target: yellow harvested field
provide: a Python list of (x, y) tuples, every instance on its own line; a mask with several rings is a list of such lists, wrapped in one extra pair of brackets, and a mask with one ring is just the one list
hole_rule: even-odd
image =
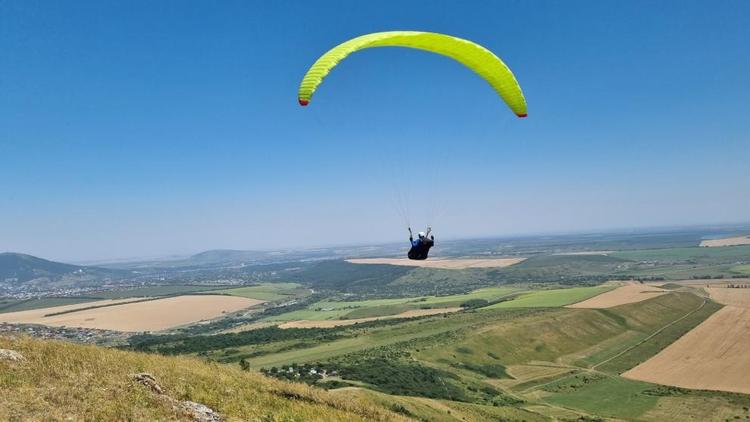
[(522, 262), (526, 258), (450, 258), (452, 259), (444, 258), (430, 259), (421, 261), (404, 258), (369, 258), (365, 259), (351, 259), (346, 261), (356, 264), (381, 264), (403, 266), (408, 266), (429, 268), (450, 269), (485, 268), (494, 268), (505, 267)]
[(88, 308), (98, 306), (105, 306), (126, 303), (143, 300), (143, 298), (125, 298), (127, 299), (105, 300), (79, 303), (75, 304), (36, 309), (6, 313), (0, 313), (0, 323), (25, 323), (31, 320), (36, 320), (42, 318), (47, 314), (71, 311), (78, 309)]
[[(49, 308), (39, 310), (0, 314), (0, 322), (7, 322), (102, 329), (126, 332), (158, 331), (204, 320), (208, 320), (258, 304), (263, 301), (241, 297), (218, 295), (189, 295), (132, 303), (127, 303), (91, 309), (83, 309), (78, 311), (45, 317), (44, 315), (68, 310), (69, 306)], [(85, 306), (75, 305), (76, 309), (94, 306), (99, 302), (88, 302)], [(114, 301), (103, 301), (111, 303)]]
[(701, 241), (700, 246), (703, 247), (716, 247), (731, 246), (746, 245), (750, 245), (750, 236), (746, 235), (744, 236), (740, 236), (718, 239), (714, 239)]
[(725, 305), (744, 308), (750, 308), (750, 288), (740, 288), (718, 287), (712, 287), (704, 289), (709, 293), (712, 300)]
[(398, 314), (386, 316), (341, 320), (301, 320), (286, 322), (279, 325), (279, 328), (285, 329), (288, 328), (329, 328), (339, 326), (353, 325), (357, 323), (386, 319), (409, 318), (447, 313), (456, 312), (464, 309), (460, 307), (452, 307), (450, 308), (443, 308), (427, 309), (411, 310)]
[(638, 302), (662, 295), (668, 292), (658, 287), (636, 283), (632, 283), (614, 289), (580, 302), (566, 306), (569, 308), (585, 308), (594, 309), (609, 308), (625, 304)]
[(725, 306), (698, 326), (650, 359), (623, 374), (627, 378), (662, 384), (695, 389), (717, 390), (750, 394), (750, 353), (746, 353), (750, 348), (750, 307)]

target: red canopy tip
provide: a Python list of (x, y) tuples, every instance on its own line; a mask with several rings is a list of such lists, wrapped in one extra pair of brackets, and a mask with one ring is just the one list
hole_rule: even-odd
[(299, 104), (302, 106), (307, 106), (309, 104), (309, 100), (303, 99), (298, 99)]
[(529, 115), (525, 113), (523, 114), (518, 114), (516, 115), (520, 118), (525, 118)]

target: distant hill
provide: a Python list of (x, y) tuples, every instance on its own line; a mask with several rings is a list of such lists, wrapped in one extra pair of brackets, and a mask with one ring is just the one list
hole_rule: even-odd
[(194, 265), (219, 264), (239, 264), (245, 262), (252, 262), (265, 257), (271, 253), (267, 252), (263, 252), (239, 250), (221, 249), (209, 250), (193, 255), (188, 258), (189, 262)]
[(159, 269), (202, 269), (209, 270), (235, 268), (258, 265), (280, 264), (294, 262), (314, 262), (333, 259), (367, 257), (399, 256), (404, 253), (405, 246), (400, 245), (360, 246), (350, 246), (298, 249), (287, 249), (260, 251), (223, 249), (208, 250), (186, 257), (174, 259), (161, 259), (111, 262), (97, 264), (101, 267), (116, 269), (126, 269), (142, 271), (151, 271)]
[(334, 394), (302, 384), (279, 381), (254, 373), (242, 371), (238, 366), (219, 365), (192, 358), (159, 356), (51, 341), (43, 341), (24, 337), (12, 338), (0, 336), (0, 383), (3, 387), (0, 409), (0, 420), (217, 420), (197, 417), (191, 411), (204, 409), (201, 405), (207, 406), (225, 420), (354, 421), (404, 421), (408, 419), (366, 399), (356, 398), (342, 393)]
[(51, 261), (25, 254), (5, 252), (7, 253), (0, 253), (0, 284), (3, 283), (11, 285), (17, 285), (29, 282), (33, 280), (45, 280), (49, 282), (57, 281), (65, 277), (70, 277), (78, 279), (105, 278), (119, 277), (123, 275), (122, 271), (111, 270), (94, 267), (87, 267)]

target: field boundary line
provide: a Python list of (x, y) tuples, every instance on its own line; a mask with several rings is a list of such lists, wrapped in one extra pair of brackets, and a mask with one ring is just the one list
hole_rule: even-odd
[(146, 302), (165, 298), (163, 297), (151, 297), (149, 298), (134, 298), (134, 300), (122, 302), (97, 305), (67, 310), (45, 314), (43, 315), (43, 319), (44, 318), (62, 315), (84, 311), (103, 308), (112, 307), (130, 304)]
[(595, 287), (607, 287), (606, 291), (601, 292), (589, 297), (581, 299), (575, 302), (561, 306), (566, 308), (571, 306), (588, 300), (615, 290), (622, 286), (615, 285), (611, 286), (597, 285), (599, 286), (592, 286)]
[(641, 345), (662, 332), (666, 329), (675, 324), (681, 321), (703, 308), (706, 304), (708, 300), (705, 298), (703, 298), (703, 302), (695, 309), (689, 312), (683, 316), (677, 319), (662, 327), (644, 339), (640, 341), (634, 345), (627, 348), (614, 356), (611, 357), (590, 367), (590, 369), (594, 370), (598, 367), (615, 359), (619, 357)]

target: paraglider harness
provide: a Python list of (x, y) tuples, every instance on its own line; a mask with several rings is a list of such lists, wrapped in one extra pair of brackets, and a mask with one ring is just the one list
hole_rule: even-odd
[(419, 237), (415, 241), (410, 227), (409, 229), (410, 236), (409, 238), (411, 245), (411, 247), (408, 253), (408, 258), (412, 260), (426, 260), (428, 257), (429, 250), (434, 244), (434, 236), (430, 236), (431, 228), (429, 228), (424, 236)]

